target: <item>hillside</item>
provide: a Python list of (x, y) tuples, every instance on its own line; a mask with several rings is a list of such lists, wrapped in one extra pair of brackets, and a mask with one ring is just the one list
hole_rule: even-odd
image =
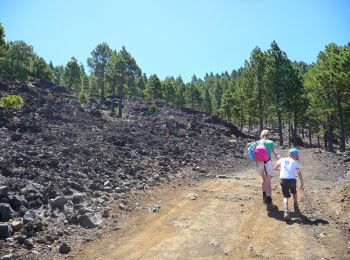
[[(46, 82), (34, 82), (22, 84), (0, 80), (0, 96), (11, 94), (19, 94), (24, 98), (25, 106), (22, 110), (0, 109), (0, 186), (2, 234), (6, 240), (0, 240), (0, 256), (13, 250), (20, 255), (25, 255), (33, 250), (39, 254), (58, 253), (58, 248), (68, 236), (76, 235), (80, 240), (84, 238), (85, 228), (101, 228), (109, 214), (110, 205), (117, 203), (120, 209), (126, 211), (133, 210), (133, 206), (128, 205), (127, 194), (134, 192), (143, 192), (151, 186), (189, 179), (201, 179), (231, 172), (245, 167), (247, 163), (244, 154), (247, 140), (241, 137), (249, 137), (237, 129), (234, 125), (223, 122), (219, 118), (187, 109), (181, 110), (161, 102), (157, 102), (157, 112), (153, 113), (148, 112), (149, 103), (141, 100), (129, 99), (125, 102), (125, 116), (121, 119), (109, 116), (109, 110), (97, 109), (93, 98), (85, 106), (75, 100), (66, 89)], [(16, 232), (12, 233), (11, 223)]]

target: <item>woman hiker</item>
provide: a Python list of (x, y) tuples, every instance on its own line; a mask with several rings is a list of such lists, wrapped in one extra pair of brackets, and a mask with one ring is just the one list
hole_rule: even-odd
[(263, 144), (267, 149), (269, 160), (264, 162), (264, 161), (256, 161), (258, 175), (259, 173), (262, 178), (262, 184), (263, 202), (267, 204), (267, 209), (268, 211), (273, 209), (273, 207), (271, 195), (272, 189), (271, 182), (272, 178), (274, 175), (274, 169), (271, 158), (272, 158), (272, 152), (276, 158), (279, 159), (280, 157), (278, 153), (277, 152), (276, 146), (274, 141), (270, 140), (269, 141), (270, 132), (267, 130), (263, 130), (261, 133), (260, 137), (259, 144)]

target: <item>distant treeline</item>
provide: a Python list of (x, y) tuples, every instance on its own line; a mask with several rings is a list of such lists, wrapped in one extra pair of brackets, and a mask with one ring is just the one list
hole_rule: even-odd
[[(259, 131), (268, 126), (277, 126), (280, 145), (284, 144), (284, 130), (288, 129), (289, 140), (296, 140), (304, 129), (308, 129), (309, 137), (314, 136), (323, 139), (325, 148), (330, 151), (334, 151), (334, 144), (339, 144), (340, 151), (344, 151), (350, 131), (350, 43), (344, 46), (339, 46), (333, 43), (328, 44), (313, 64), (291, 61), (274, 40), (269, 49), (263, 52), (259, 47), (254, 48), (249, 58), (242, 67), (229, 73), (207, 74), (202, 80), (193, 75), (191, 82), (185, 83), (181, 77), (167, 77), (162, 81), (154, 74), (147, 77), (130, 53), (124, 47), (119, 51), (111, 49), (107, 43), (98, 44), (86, 61), (91, 72), (87, 74), (84, 66), (73, 57), (65, 65), (55, 66), (34, 53), (33, 47), (22, 41), (6, 42), (4, 30), (0, 23), (0, 73), (3, 77), (24, 82), (31, 77), (52, 82), (70, 89), (82, 102), (86, 102), (89, 96), (98, 96), (102, 105), (106, 102), (106, 97), (111, 97), (111, 109), (114, 114), (114, 107), (119, 107), (118, 115), (122, 116), (122, 102), (125, 95), (146, 98), (150, 100), (164, 100), (179, 107), (188, 107), (209, 113), (215, 113), (241, 126), (248, 126), (249, 132), (254, 125)], [(115, 97), (119, 98), (116, 106)]]

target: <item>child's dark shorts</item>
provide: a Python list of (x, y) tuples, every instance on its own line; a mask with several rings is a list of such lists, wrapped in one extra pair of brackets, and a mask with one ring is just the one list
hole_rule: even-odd
[(283, 196), (286, 198), (290, 198), (291, 196), (291, 194), (295, 194), (297, 193), (296, 188), (296, 179), (280, 179), (280, 182), (282, 189)]

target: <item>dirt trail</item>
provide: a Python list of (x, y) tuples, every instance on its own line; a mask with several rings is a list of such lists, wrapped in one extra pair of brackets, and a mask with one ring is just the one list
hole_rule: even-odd
[[(227, 179), (214, 179), (199, 182), (192, 186), (169, 189), (168, 187), (155, 191), (151, 198), (141, 203), (143, 208), (120, 220), (119, 224), (120, 230), (114, 231), (89, 244), (84, 245), (72, 253), (74, 259), (223, 259), (244, 259), (248, 258), (279, 259), (316, 259), (327, 258), (345, 259), (349, 256), (348, 251), (348, 242), (343, 232), (324, 219), (311, 219), (304, 215), (292, 215), (292, 221), (288, 224), (282, 220), (282, 201), (279, 192), (278, 179), (274, 178), (274, 200), (279, 209), (271, 213), (267, 213), (265, 205), (260, 201), (260, 181), (254, 170), (247, 170)], [(152, 213), (146, 210), (147, 206), (156, 202), (162, 205), (158, 213)], [(192, 200), (187, 197), (192, 193), (198, 195), (198, 199)], [(300, 203), (302, 211), (308, 201), (304, 201)]]

